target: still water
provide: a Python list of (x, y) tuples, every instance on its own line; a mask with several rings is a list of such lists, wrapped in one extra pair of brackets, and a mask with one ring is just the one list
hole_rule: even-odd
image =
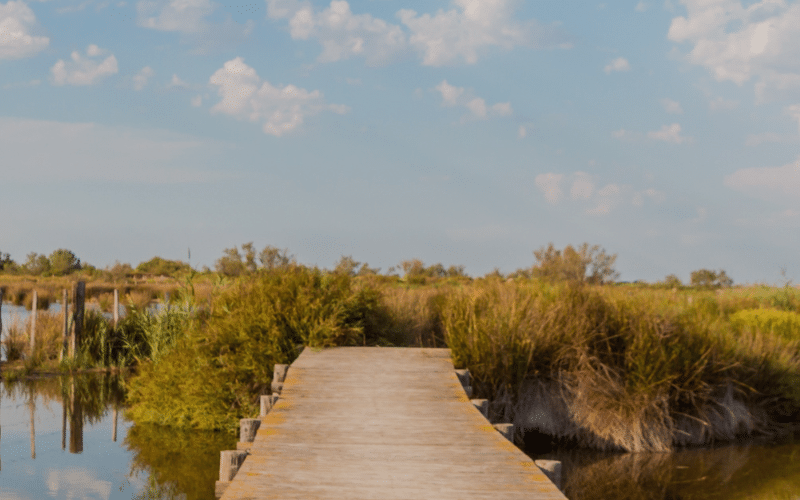
[(125, 418), (122, 404), (124, 382), (120, 377), (107, 374), (88, 374), (74, 377), (51, 377), (6, 384), (0, 382), (0, 500), (33, 500), (46, 499), (69, 500), (100, 499), (104, 500), (157, 499), (214, 500), (214, 482), (218, 475), (220, 450), (235, 448), (236, 437), (225, 434), (201, 432), (181, 432), (155, 427), (134, 426)]

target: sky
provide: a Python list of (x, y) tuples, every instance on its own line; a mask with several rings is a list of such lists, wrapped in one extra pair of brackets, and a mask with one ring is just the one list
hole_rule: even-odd
[(100, 268), (127, 261), (134, 266), (155, 256), (212, 267), (225, 249), (248, 242), (288, 249), (300, 263), (331, 269), (344, 254), (385, 271), (413, 257), (428, 264), (461, 265), (474, 277), (498, 269), (505, 274), (534, 264), (533, 251), (546, 245), (597, 244), (616, 257), (620, 280), (657, 281), (672, 273), (687, 282), (693, 269), (723, 269), (737, 283), (781, 283), (800, 277), (800, 2), (717, 0), (523, 2), (512, 0), (274, 0), (0, 1), (0, 250), (20, 263), (30, 251), (45, 254), (62, 247)]

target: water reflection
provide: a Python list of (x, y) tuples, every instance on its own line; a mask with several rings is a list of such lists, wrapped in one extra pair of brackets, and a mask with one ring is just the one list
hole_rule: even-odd
[(161, 428), (135, 427), (124, 416), (124, 378), (100, 373), (69, 377), (54, 377), (0, 384), (0, 497), (4, 500), (32, 500), (41, 498), (123, 500), (152, 499), (212, 500), (219, 463), (219, 450), (235, 448), (235, 436), (217, 433), (182, 432)]
[(708, 500), (776, 500), (780, 499), (793, 500), (800, 498), (800, 441), (795, 437), (788, 437), (781, 442), (754, 442), (701, 449), (685, 449), (670, 453), (634, 453), (612, 454), (580, 449), (562, 450), (533, 457), (562, 461), (563, 491), (570, 500), (589, 500), (613, 498), (623, 500), (670, 500), (685, 499)]

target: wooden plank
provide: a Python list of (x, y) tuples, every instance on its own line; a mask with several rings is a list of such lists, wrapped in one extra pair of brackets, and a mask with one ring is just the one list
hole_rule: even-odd
[(357, 348), (306, 349), (289, 369), (279, 399), (262, 421), (254, 441), (246, 446), (250, 453), (222, 496), (222, 500), (301, 499), (335, 500), (452, 499), (522, 499), (561, 500), (566, 499), (533, 461), (497, 432), (469, 400), (455, 372), (447, 349)]

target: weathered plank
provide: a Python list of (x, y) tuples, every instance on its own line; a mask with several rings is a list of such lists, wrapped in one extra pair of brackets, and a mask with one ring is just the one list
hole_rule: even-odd
[(561, 500), (566, 499), (533, 461), (497, 432), (468, 398), (455, 372), (447, 349), (361, 348), (306, 349), (289, 369), (279, 399), (262, 421), (253, 443), (247, 448), (250, 454), (222, 496), (222, 500), (265, 499), (373, 500), (410, 499), (524, 499)]

